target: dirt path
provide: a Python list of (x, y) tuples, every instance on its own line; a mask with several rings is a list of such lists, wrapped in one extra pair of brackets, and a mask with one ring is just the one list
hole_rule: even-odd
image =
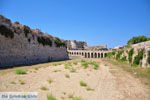
[[(71, 96), (84, 98), (82, 99), (85, 100), (150, 100), (149, 88), (147, 88), (141, 84), (139, 80), (134, 78), (133, 77), (122, 70), (115, 69), (108, 66), (104, 65), (102, 61), (101, 62), (98, 70), (93, 69), (93, 66), (90, 65), (89, 67), (85, 69), (81, 67), (80, 61), (79, 60), (77, 65), (76, 65), (72, 63), (72, 67), (77, 71), (73, 72), (70, 72), (70, 70), (64, 68), (64, 64), (56, 66), (51, 66), (39, 68), (40, 69), (36, 70), (33, 68), (29, 68), (27, 74), (23, 75), (18, 75), (14, 73), (14, 68), (12, 71), (11, 69), (4, 73), (4, 69), (0, 71), (0, 91), (25, 91), (38, 92), (39, 100), (47, 100), (47, 94), (53, 94), (57, 99), (58, 100), (72, 100)], [(80, 81), (86, 82), (87, 86), (83, 87), (84, 86), (80, 86)], [(26, 84), (22, 85), (17, 81), (21, 80), (25, 82), (25, 83)], [(48, 89), (46, 90), (42, 90), (41, 87), (44, 86)], [(54, 81), (50, 83), (46, 80), (51, 80)], [(87, 88), (90, 88), (94, 90), (91, 90), (87, 91)], [(12, 82), (12, 81), (16, 83), (16, 84), (9, 83)]]

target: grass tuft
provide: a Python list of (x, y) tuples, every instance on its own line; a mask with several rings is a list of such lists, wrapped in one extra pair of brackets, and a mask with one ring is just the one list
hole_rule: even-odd
[(22, 80), (19, 80), (19, 82), (22, 86), (23, 85), (26, 83)]
[(94, 89), (90, 88), (85, 89), (88, 91), (94, 91)]
[(48, 79), (47, 81), (50, 85), (53, 81), (52, 79)]
[(86, 87), (87, 85), (85, 82), (81, 81), (80, 82), (80, 86)]
[(47, 100), (56, 100), (56, 98), (51, 94), (49, 95), (47, 95)]
[(47, 90), (49, 89), (45, 86), (41, 86), (41, 88), (39, 89), (43, 90)]
[(66, 79), (67, 78), (70, 78), (69, 74), (65, 74)]
[(11, 80), (10, 84), (16, 84), (16, 82), (12, 81)]
[(79, 97), (76, 97), (72, 98), (72, 100), (83, 100), (83, 99)]
[(22, 69), (16, 69), (16, 74), (27, 74), (26, 70)]
[(76, 72), (76, 69), (75, 68), (71, 68), (70, 72), (73, 72), (71, 73)]

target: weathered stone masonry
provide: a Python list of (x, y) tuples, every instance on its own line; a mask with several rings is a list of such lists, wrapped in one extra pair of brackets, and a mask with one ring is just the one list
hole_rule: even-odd
[(38, 32), (37, 30), (32, 30), (32, 28), (29, 34), (28, 32), (28, 36), (25, 36), (23, 29), (24, 25), (21, 25), (11, 24), (8, 19), (1, 17), (0, 18), (0, 25), (3, 25), (10, 29), (14, 32), (14, 36), (13, 38), (7, 37), (1, 34), (0, 35), (0, 68), (10, 66), (20, 65), (33, 64), (38, 63), (51, 61), (62, 60), (68, 59), (68, 55), (66, 47), (62, 46), (58, 47), (56, 47), (55, 41), (55, 37), (49, 36), (52, 42), (52, 46), (40, 44), (37, 40), (38, 36), (42, 36), (43, 37), (47, 36), (47, 34), (43, 34), (42, 32)]

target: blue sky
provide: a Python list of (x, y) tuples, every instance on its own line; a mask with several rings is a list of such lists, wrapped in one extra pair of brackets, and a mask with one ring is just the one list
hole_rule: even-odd
[(150, 0), (0, 0), (0, 13), (6, 17), (12, 20), (12, 22), (18, 21), (22, 24), (24, 24), (34, 29), (38, 28), (43, 32), (59, 37), (66, 40), (81, 40), (85, 41), (90, 45), (101, 45), (106, 44), (110, 48), (119, 45), (125, 45), (130, 38), (134, 36), (143, 35), (150, 37)]

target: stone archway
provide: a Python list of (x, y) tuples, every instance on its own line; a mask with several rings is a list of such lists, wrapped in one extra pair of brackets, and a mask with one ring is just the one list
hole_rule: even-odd
[(103, 58), (103, 53), (101, 53), (101, 58)]
[(85, 53), (85, 58), (87, 58), (87, 53)]
[(88, 58), (90, 58), (90, 53), (88, 51)]
[(92, 52), (91, 54), (91, 58), (95, 57), (94, 56)]
[(98, 58), (100, 58), (101, 57), (99, 52), (98, 54)]
[(97, 53), (94, 54), (95, 58), (97, 58)]

